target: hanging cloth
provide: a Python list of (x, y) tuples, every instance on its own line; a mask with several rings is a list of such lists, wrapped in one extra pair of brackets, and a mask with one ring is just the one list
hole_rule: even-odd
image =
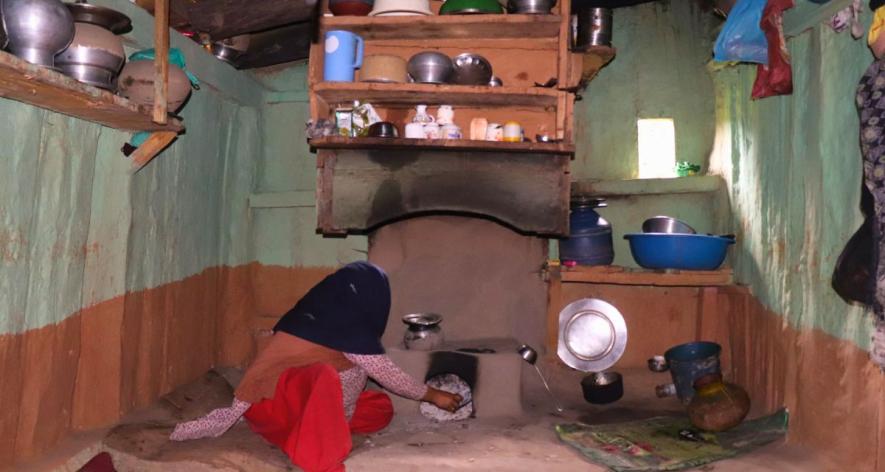
[(885, 59), (880, 59), (871, 64), (862, 78), (857, 89), (856, 100), (860, 121), (860, 140), (863, 164), (864, 185), (872, 197), (872, 213), (869, 217), (872, 233), (872, 254), (870, 272), (872, 279), (869, 283), (872, 291), (871, 306), (875, 315), (876, 328), (871, 353), (871, 359), (881, 367), (885, 367), (885, 338), (881, 334), (885, 325)]

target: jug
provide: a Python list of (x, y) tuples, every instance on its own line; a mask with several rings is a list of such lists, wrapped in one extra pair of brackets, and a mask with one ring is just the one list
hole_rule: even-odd
[(325, 52), (324, 57), (323, 80), (327, 81), (350, 82), (354, 81), (355, 69), (361, 68), (363, 56), (364, 44), (362, 37), (348, 31), (338, 30), (326, 32), (324, 46)]

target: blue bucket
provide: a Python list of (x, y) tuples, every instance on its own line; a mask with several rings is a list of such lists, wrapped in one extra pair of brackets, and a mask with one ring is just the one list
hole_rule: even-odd
[(701, 341), (683, 344), (670, 348), (664, 355), (669, 367), (678, 398), (686, 405), (690, 402), (695, 393), (693, 385), (695, 380), (705, 375), (713, 373), (721, 373), (720, 360), (721, 346), (717, 343)]

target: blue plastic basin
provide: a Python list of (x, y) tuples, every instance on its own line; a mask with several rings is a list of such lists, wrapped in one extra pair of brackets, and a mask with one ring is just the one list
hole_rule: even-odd
[(713, 270), (720, 267), (726, 257), (728, 245), (735, 243), (733, 239), (718, 236), (691, 234), (650, 233), (631, 233), (624, 236), (629, 242), (632, 254), (635, 260), (641, 267), (651, 269)]

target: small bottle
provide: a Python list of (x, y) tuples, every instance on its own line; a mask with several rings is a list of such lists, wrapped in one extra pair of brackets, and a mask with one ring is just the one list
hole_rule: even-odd
[(436, 121), (441, 125), (448, 125), (454, 123), (454, 111), (451, 105), (440, 105), (437, 113), (437, 117)]
[(337, 135), (347, 137), (352, 137), (352, 129), (353, 107), (350, 105), (339, 105), (335, 110), (335, 123)]
[(429, 123), (434, 121), (434, 118), (427, 113), (427, 105), (416, 105), (416, 113), (412, 121), (414, 123), (420, 123), (424, 124)]

